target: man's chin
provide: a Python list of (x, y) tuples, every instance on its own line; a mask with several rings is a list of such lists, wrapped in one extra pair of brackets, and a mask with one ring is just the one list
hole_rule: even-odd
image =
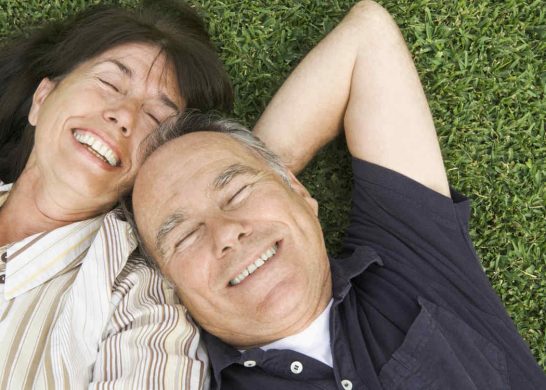
[(296, 304), (290, 305), (271, 305), (268, 311), (261, 313), (253, 319), (249, 318), (248, 313), (241, 313), (233, 323), (227, 324), (225, 317), (221, 323), (225, 326), (215, 328), (204, 326), (203, 327), (207, 332), (216, 336), (226, 343), (238, 349), (246, 349), (262, 346), (291, 335), (297, 333), (305, 328), (313, 320), (305, 321), (304, 314), (295, 309)]

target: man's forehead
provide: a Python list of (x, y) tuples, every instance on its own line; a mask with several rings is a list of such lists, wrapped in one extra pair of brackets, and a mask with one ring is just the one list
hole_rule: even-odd
[(212, 132), (198, 132), (185, 135), (168, 142), (153, 153), (144, 164), (141, 171), (143, 182), (159, 183), (166, 186), (172, 180), (179, 181), (183, 179), (198, 179), (205, 171), (210, 175), (220, 172), (235, 164), (246, 165), (257, 170), (260, 164), (257, 158), (245, 147), (231, 137), (225, 134)]
[[(212, 164), (217, 161), (230, 159), (237, 160), (253, 160), (255, 159), (251, 151), (246, 148), (239, 142), (228, 135), (220, 133), (203, 131), (187, 134), (168, 142), (152, 154), (152, 158), (157, 159), (156, 163), (164, 164), (175, 159), (178, 164), (191, 164), (193, 168), (197, 169), (204, 165)], [(186, 166), (183, 165), (178, 167), (181, 169)]]
[[(210, 132), (198, 132), (185, 135), (168, 142), (155, 151), (144, 164), (137, 178), (133, 199), (135, 208), (139, 209), (144, 220), (151, 218), (158, 221), (150, 225), (166, 226), (165, 221), (173, 215), (183, 215), (195, 205), (195, 200), (203, 200), (214, 192), (219, 193), (235, 178), (242, 175), (258, 175), (261, 171), (258, 161), (249, 150), (231, 137), (225, 134)], [(177, 217), (177, 224), (181, 223)]]

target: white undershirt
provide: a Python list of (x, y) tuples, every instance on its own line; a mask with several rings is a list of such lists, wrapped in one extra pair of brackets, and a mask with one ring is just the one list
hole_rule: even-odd
[(311, 357), (331, 367), (333, 366), (331, 349), (330, 344), (330, 337), (329, 324), (330, 310), (333, 300), (331, 300), (324, 311), (305, 329), (299, 333), (295, 334), (260, 347), (262, 350), (277, 349), (286, 349), (295, 351)]

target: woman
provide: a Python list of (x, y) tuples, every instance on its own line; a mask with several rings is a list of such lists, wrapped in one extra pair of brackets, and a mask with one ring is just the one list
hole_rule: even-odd
[(132, 230), (112, 211), (121, 195), (130, 190), (139, 165), (138, 152), (140, 144), (168, 117), (187, 108), (230, 108), (232, 97), (230, 83), (210, 43), (202, 22), (190, 7), (172, 5), (170, 9), (145, 8), (133, 11), (110, 7), (99, 7), (84, 12), (70, 20), (52, 25), (6, 47), (0, 60), (0, 178), (11, 183), (0, 186), (0, 334), (5, 351), (0, 356), (0, 388), (76, 388), (111, 385), (134, 388), (203, 387), (206, 381), (207, 360), (199, 345), (199, 338), (173, 293), (155, 272), (136, 260), (127, 258), (136, 245)]

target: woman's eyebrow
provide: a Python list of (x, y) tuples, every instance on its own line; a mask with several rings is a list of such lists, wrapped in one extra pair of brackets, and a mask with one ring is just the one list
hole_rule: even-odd
[(160, 99), (164, 105), (165, 105), (177, 112), (181, 111), (180, 107), (169, 98), (165, 93), (161, 92), (159, 95)]
[(117, 67), (122, 73), (130, 78), (134, 77), (133, 76), (133, 72), (129, 67), (118, 60), (114, 59), (108, 59), (99, 63), (99, 64), (106, 63), (111, 63), (117, 66)]
[[(134, 77), (133, 76), (133, 71), (126, 65), (120, 61), (116, 59), (108, 59), (99, 63), (99, 64), (106, 63), (111, 63), (117, 66), (118, 69), (125, 75), (130, 78)], [(163, 104), (177, 112), (181, 110), (175, 102), (168, 96), (165, 93), (161, 92), (159, 94), (159, 98)]]

